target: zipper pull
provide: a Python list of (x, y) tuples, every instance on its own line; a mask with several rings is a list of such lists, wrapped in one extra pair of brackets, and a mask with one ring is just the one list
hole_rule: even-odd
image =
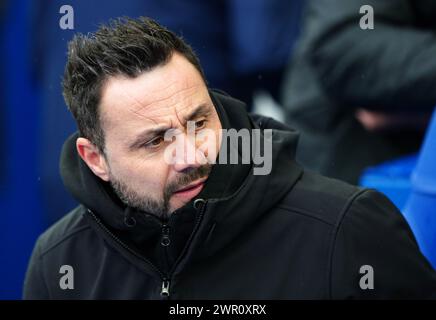
[(165, 297), (169, 297), (169, 292), (170, 282), (171, 281), (164, 279), (162, 283), (161, 296)]
[(161, 245), (165, 247), (169, 245), (171, 241), (169, 236), (170, 228), (168, 225), (163, 225), (162, 228), (162, 234)]

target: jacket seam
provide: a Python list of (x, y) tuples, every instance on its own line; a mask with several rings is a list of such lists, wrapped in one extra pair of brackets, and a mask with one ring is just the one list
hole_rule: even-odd
[(313, 215), (310, 211), (306, 211), (301, 209), (289, 206), (283, 205), (278, 205), (277, 208), (285, 210), (289, 212), (290, 212), (305, 216), (305, 217), (320, 221), (321, 222), (330, 226), (335, 226), (335, 224), (328, 221), (319, 217)]
[(38, 272), (43, 284), (44, 288), (45, 288), (49, 299), (51, 299), (51, 294), (50, 289), (45, 280), (43, 269), (43, 260), (40, 246), (38, 246), (38, 258), (40, 265), (39, 269), (38, 267)]
[(56, 242), (47, 248), (43, 251), (41, 251), (41, 253), (40, 257), (42, 257), (52, 250), (56, 247), (63, 243), (63, 242), (67, 240), (78, 233), (79, 233), (87, 229), (91, 229), (92, 228), (88, 225), (84, 225), (86, 226), (83, 226), (78, 229), (74, 230), (70, 233), (65, 236), (61, 239)]
[(333, 299), (332, 292), (333, 262), (333, 258), (335, 251), (338, 234), (344, 218), (357, 198), (363, 194), (369, 191), (369, 189), (360, 189), (353, 194), (348, 200), (344, 206), (340, 214), (338, 219), (334, 231), (333, 229), (333, 234), (331, 242), (329, 259), (327, 267), (328, 273), (328, 297), (330, 300)]

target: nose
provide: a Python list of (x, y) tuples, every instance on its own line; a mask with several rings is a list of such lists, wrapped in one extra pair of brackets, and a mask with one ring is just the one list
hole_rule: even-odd
[(175, 160), (173, 166), (175, 171), (180, 172), (187, 172), (191, 170), (199, 167), (207, 162), (207, 160), (204, 154), (200, 149), (196, 147), (196, 139), (183, 133), (177, 140), (176, 143), (177, 145), (175, 151), (174, 149), (175, 154), (173, 155)]

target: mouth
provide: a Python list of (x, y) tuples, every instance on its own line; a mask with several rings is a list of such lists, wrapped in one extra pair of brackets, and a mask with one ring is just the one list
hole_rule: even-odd
[(191, 199), (200, 193), (204, 186), (205, 182), (208, 178), (202, 178), (202, 179), (195, 181), (188, 185), (174, 192), (174, 195), (184, 198)]

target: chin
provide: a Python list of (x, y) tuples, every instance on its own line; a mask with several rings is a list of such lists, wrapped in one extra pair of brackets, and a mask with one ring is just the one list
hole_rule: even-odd
[(186, 204), (179, 200), (180, 201), (176, 200), (172, 200), (174, 201), (170, 201), (169, 213), (172, 213), (178, 209), (182, 207)]

